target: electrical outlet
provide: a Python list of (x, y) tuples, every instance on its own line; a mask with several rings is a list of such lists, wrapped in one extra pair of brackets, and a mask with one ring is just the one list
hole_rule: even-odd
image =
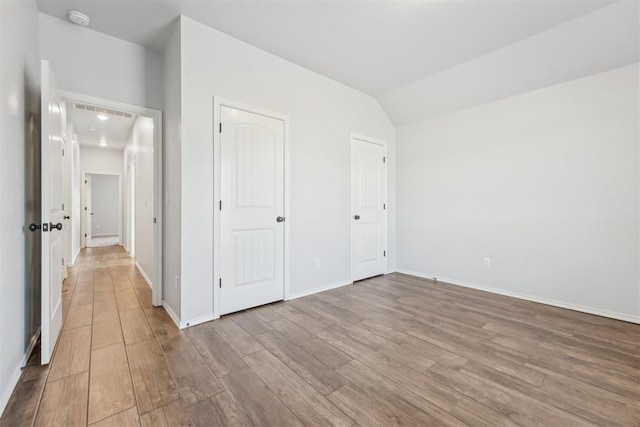
[(315, 258), (314, 261), (314, 265), (316, 269), (319, 269), (320, 267), (320, 260), (319, 258)]
[(491, 258), (487, 257), (486, 257), (484, 258), (483, 259), (483, 267), (489, 269), (491, 268)]
[(174, 284), (175, 289), (177, 290), (179, 287), (179, 276), (177, 275), (175, 275)]

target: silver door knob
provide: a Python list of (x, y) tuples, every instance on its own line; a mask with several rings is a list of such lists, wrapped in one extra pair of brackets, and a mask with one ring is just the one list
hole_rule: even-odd
[(354, 218), (355, 220), (359, 220), (360, 218), (360, 216), (359, 215), (355, 215)]
[(280, 216), (278, 216), (276, 220), (278, 223), (283, 222), (284, 222), (285, 218), (284, 220), (284, 217)]

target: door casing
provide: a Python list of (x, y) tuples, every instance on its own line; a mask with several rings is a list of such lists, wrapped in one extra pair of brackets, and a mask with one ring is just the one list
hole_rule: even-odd
[(221, 313), (220, 300), (221, 294), (219, 286), (221, 267), (221, 257), (219, 256), (221, 247), (221, 213), (218, 207), (221, 196), (221, 135), (218, 127), (221, 121), (221, 107), (224, 106), (284, 121), (284, 252), (284, 300), (288, 300), (290, 293), (290, 186), (290, 119), (288, 115), (279, 113), (220, 97), (214, 96), (214, 112), (213, 116), (214, 122), (214, 200), (214, 256), (213, 262), (214, 280), (213, 305), (214, 309), (213, 318), (218, 319)]
[[(388, 214), (389, 210), (388, 195), (388, 166), (383, 168), (383, 198), (386, 204), (383, 215), (383, 240), (386, 253), (384, 260), (384, 269), (383, 274), (388, 273), (388, 261), (389, 257), (388, 240)], [(354, 158), (353, 141), (357, 140), (382, 146), (384, 155), (386, 159), (386, 165), (388, 165), (387, 142), (382, 140), (368, 137), (354, 133), (351, 133), (350, 143), (351, 165)], [(354, 249), (353, 235), (354, 223), (352, 217), (354, 210), (352, 204), (353, 178), (353, 169), (351, 166), (350, 175), (350, 184), (351, 188), (350, 197), (350, 253), (351, 279), (353, 282), (354, 278), (353, 253)]]

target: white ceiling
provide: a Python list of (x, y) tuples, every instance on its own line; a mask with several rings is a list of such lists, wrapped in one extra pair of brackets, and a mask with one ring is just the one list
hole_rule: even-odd
[[(117, 150), (123, 150), (135, 122), (135, 116), (128, 118), (107, 114), (107, 120), (103, 121), (97, 118), (99, 113), (75, 108), (73, 103), (67, 102), (67, 117), (74, 125), (74, 131), (81, 146)], [(105, 140), (108, 146), (104, 147), (99, 145), (101, 140)]]
[(162, 49), (172, 22), (181, 13), (255, 46), (357, 89), (376, 96), (448, 69), (574, 19), (609, 4), (611, 0), (558, 0), (376, 1), (269, 1), (136, 0), (126, 1), (100, 0), (37, 0), (42, 12), (64, 19), (68, 9), (76, 9), (88, 14), (92, 20), (91, 28), (154, 49)]

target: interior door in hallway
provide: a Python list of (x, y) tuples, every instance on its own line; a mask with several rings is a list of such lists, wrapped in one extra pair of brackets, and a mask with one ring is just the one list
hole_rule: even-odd
[(220, 203), (221, 217), (221, 315), (284, 299), (284, 121), (277, 119), (221, 105), (221, 199)]
[[(92, 200), (92, 174), (85, 174), (85, 205), (84, 209), (85, 219), (85, 227), (84, 234), (85, 240), (92, 238), (92, 219), (93, 215)], [(87, 246), (86, 240), (84, 245)]]
[(385, 146), (380, 143), (353, 137), (351, 143), (352, 166), (351, 177), (351, 204), (352, 208), (351, 219), (352, 225), (351, 230), (352, 279), (354, 281), (386, 273), (386, 161)]
[(48, 62), (43, 60), (41, 70), (41, 130), (41, 203), (42, 215), (41, 234), (42, 238), (41, 319), (41, 364), (48, 364), (55, 348), (62, 324), (62, 318), (63, 242), (62, 179), (62, 159), (64, 112), (64, 106), (57, 94), (57, 87)]

